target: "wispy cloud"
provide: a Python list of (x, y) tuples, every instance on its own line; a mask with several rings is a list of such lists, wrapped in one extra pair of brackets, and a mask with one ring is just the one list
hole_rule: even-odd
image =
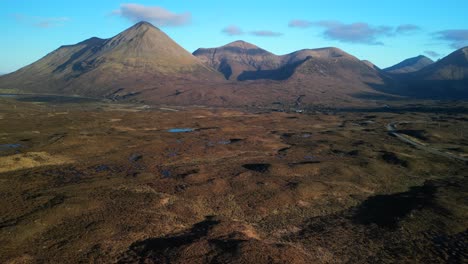
[(230, 25), (222, 30), (222, 32), (230, 36), (243, 35), (244, 33), (240, 28), (234, 25)]
[(325, 30), (322, 34), (326, 38), (343, 42), (356, 43), (366, 44), (371, 45), (383, 45), (383, 42), (379, 41), (377, 37), (386, 36), (391, 36), (393, 33), (393, 29), (388, 26), (373, 26), (366, 23), (357, 23), (347, 24), (337, 21), (319, 21), (314, 23), (314, 25), (325, 28)]
[[(261, 37), (278, 37), (283, 35), (283, 33), (273, 31), (269, 30), (252, 30), (254, 31), (249, 31), (247, 34), (251, 35)], [(240, 27), (233, 25), (229, 25), (231, 26), (226, 27), (220, 31), (223, 33), (230, 36), (235, 36), (242, 35), (246, 34)]]
[(66, 22), (70, 20), (68, 17), (49, 17), (29, 16), (21, 14), (15, 14), (13, 15), (16, 21), (20, 23), (24, 23), (30, 25), (41, 28), (50, 28), (58, 26), (61, 26)]
[(150, 22), (158, 26), (181, 26), (189, 24), (191, 21), (191, 13), (188, 12), (179, 14), (173, 13), (161, 7), (157, 6), (148, 6), (137, 4), (133, 4), (130, 3), (126, 4), (122, 4), (119, 9), (112, 12), (114, 15), (118, 15), (127, 19), (135, 23), (137, 22), (144, 21)]
[(429, 50), (427, 51), (424, 52), (424, 53), (429, 56), (433, 58), (437, 58), (441, 57), (441, 54), (437, 52)]
[(277, 32), (266, 30), (260, 30), (256, 31), (251, 31), (250, 34), (255, 36), (264, 37), (278, 37), (283, 35), (283, 33)]
[(421, 30), (422, 29), (418, 26), (413, 24), (401, 24), (403, 25), (399, 25), (396, 29), (396, 33), (401, 34), (408, 34), (416, 32)]
[(383, 45), (384, 43), (378, 39), (381, 37), (390, 37), (403, 34), (411, 34), (422, 30), (419, 26), (411, 24), (403, 24), (396, 27), (388, 26), (385, 25), (377, 26), (362, 22), (351, 23), (349, 24), (333, 20), (313, 21), (298, 19), (293, 19), (288, 24), (289, 27), (294, 28), (306, 29), (315, 26), (324, 28), (322, 34), (325, 38), (344, 42), (365, 44), (372, 45)]
[(436, 32), (435, 35), (436, 38), (442, 40), (447, 41), (452, 48), (458, 49), (463, 47), (468, 46), (468, 30), (463, 29), (459, 29), (455, 30), (453, 29), (451, 30), (447, 30)]
[(291, 20), (288, 25), (289, 27), (296, 28), (309, 28), (309, 27), (313, 26), (314, 23), (312, 21), (296, 19), (295, 20)]

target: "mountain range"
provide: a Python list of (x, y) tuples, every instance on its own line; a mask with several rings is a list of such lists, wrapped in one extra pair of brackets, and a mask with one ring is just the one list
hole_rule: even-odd
[(140, 22), (110, 39), (91, 38), (74, 45), (62, 46), (39, 60), (17, 71), (0, 77), (0, 90), (26, 93), (73, 95), (165, 104), (198, 105), (266, 105), (274, 103), (287, 104), (338, 104), (362, 100), (364, 94), (373, 98), (381, 96), (408, 96), (418, 98), (468, 98), (468, 47), (458, 50), (436, 63), (423, 56), (408, 59), (392, 67), (381, 70), (369, 61), (363, 61), (337, 48), (306, 49), (279, 56), (244, 41), (236, 41), (218, 48), (201, 48), (190, 54), (159, 29), (146, 22)]
[(381, 87), (380, 91), (405, 96), (412, 98), (429, 99), (442, 99), (449, 100), (468, 99), (468, 46), (455, 51), (438, 61), (427, 65), (419, 70), (405, 73), (406, 74), (391, 74), (392, 78), (393, 84), (385, 87)]

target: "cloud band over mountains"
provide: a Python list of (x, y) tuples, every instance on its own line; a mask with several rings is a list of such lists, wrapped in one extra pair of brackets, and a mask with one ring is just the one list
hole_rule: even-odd
[(451, 47), (456, 49), (468, 46), (468, 30), (461, 29), (458, 29), (454, 30), (448, 30), (440, 31), (435, 33), (436, 38), (442, 40), (447, 41)]
[(366, 23), (359, 23), (345, 24), (341, 22), (337, 21), (320, 21), (313, 24), (315, 25), (324, 28), (323, 36), (328, 39), (337, 40), (342, 42), (359, 43), (367, 44), (372, 45), (383, 45), (383, 42), (379, 41), (377, 37), (384, 36), (391, 36), (392, 32), (392, 28), (387, 26), (372, 26)]
[(222, 30), (222, 32), (230, 36), (232, 36), (243, 35), (244, 33), (240, 28), (234, 25), (230, 25)]
[(157, 6), (146, 6), (138, 4), (122, 4), (119, 9), (112, 12), (114, 15), (118, 15), (123, 17), (133, 22), (147, 21), (152, 23), (158, 26), (182, 26), (190, 23), (192, 18), (191, 13), (188, 12), (179, 14), (173, 13), (161, 7)]
[(429, 56), (433, 58), (438, 58), (442, 56), (441, 54), (435, 51), (427, 50), (429, 51), (425, 51), (424, 53)]
[[(250, 35), (261, 37), (278, 37), (283, 35), (283, 33), (267, 30), (256, 30), (246, 33)], [(246, 34), (240, 27), (233, 25), (231, 25), (221, 30), (221, 32), (227, 35), (231, 36), (235, 36), (242, 35)]]
[(260, 30), (258, 31), (254, 31), (250, 32), (251, 35), (263, 37), (278, 37), (283, 35), (282, 33), (278, 32), (271, 31), (267, 30)]
[(411, 24), (401, 24), (403, 25), (399, 25), (396, 29), (395, 32), (399, 34), (408, 34), (416, 32), (421, 30), (421, 28), (419, 26)]
[(342, 22), (333, 20), (312, 21), (296, 19), (290, 21), (288, 25), (291, 28), (297, 28), (304, 29), (312, 27), (320, 27), (324, 29), (322, 36), (328, 39), (340, 41), (340, 42), (357, 43), (371, 45), (383, 45), (383, 42), (378, 39), (381, 37), (391, 37), (400, 34), (409, 34), (420, 30), (419, 26), (411, 24), (403, 24), (395, 28), (390, 26), (376, 26), (361, 22), (347, 24)]
[(314, 23), (310, 21), (297, 19), (295, 20), (291, 20), (288, 25), (289, 27), (296, 28), (306, 28), (311, 27)]

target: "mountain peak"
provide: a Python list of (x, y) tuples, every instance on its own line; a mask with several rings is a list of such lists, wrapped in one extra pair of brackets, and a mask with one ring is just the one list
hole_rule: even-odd
[(438, 66), (443, 67), (450, 65), (455, 66), (463, 67), (467, 67), (468, 65), (468, 47), (464, 47), (457, 50), (453, 52), (447, 56), (436, 63)]
[[(10, 83), (3, 81), (0, 87), (11, 84), (32, 91), (36, 89), (51, 93), (67, 88), (77, 94), (93, 93), (97, 95), (102, 95), (107, 93), (117, 85), (133, 89), (139, 87), (152, 86), (170, 79), (196, 80), (205, 79), (221, 80), (221, 76), (204, 65), (196, 58), (176, 43), (162, 31), (147, 22), (140, 22), (111, 38), (107, 39), (91, 38), (74, 45), (63, 46), (49, 54), (40, 60), (18, 71), (9, 78)], [(45, 88), (40, 87), (36, 84), (44, 84)], [(102, 87), (94, 91), (92, 87)]]
[(117, 54), (123, 58), (141, 58), (145, 60), (149, 60), (153, 59), (160, 60), (171, 60), (171, 58), (178, 58), (182, 57), (186, 58), (191, 57), (185, 50), (176, 43), (162, 31), (148, 22), (142, 21), (130, 27), (114, 37), (107, 40), (105, 44), (106, 48), (112, 49), (114, 51), (118, 51)]
[(275, 55), (255, 45), (241, 40), (237, 40), (223, 46), (214, 48), (201, 48), (192, 53), (207, 65), (219, 71), (229, 80), (238, 80), (240, 75), (245, 74), (245, 72), (255, 72), (261, 70), (272, 70), (278, 68), (280, 65), (280, 59)]
[(150, 23), (146, 21), (141, 21), (137, 23), (132, 26), (131, 28), (147, 27), (158, 28), (156, 27)]
[(126, 35), (124, 34), (130, 35), (144, 33), (149, 31), (152, 32), (162, 32), (161, 30), (150, 23), (145, 21), (141, 21), (143, 22), (139, 22), (130, 27), (118, 35)]
[(347, 53), (340, 49), (333, 47), (324, 47), (326, 48), (310, 49), (305, 49), (299, 50), (289, 54), (283, 55), (282, 58), (283, 61), (289, 63), (294, 63), (305, 60), (310, 57), (315, 58), (327, 59), (334, 58), (353, 58), (355, 57)]
[(259, 47), (250, 43), (246, 42), (242, 40), (238, 40), (227, 44), (224, 46), (222, 47), (234, 47), (246, 49), (260, 49)]
[(417, 59), (424, 59), (431, 60), (431, 59), (424, 55), (420, 55), (414, 58)]
[(398, 74), (414, 72), (418, 71), (434, 63), (431, 59), (423, 55), (418, 55), (420, 56), (413, 57), (405, 60), (395, 65), (388, 68), (384, 69), (384, 71), (395, 74)]

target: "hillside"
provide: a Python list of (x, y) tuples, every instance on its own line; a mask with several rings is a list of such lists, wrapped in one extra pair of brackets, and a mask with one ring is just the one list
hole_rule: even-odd
[(468, 46), (455, 51), (432, 65), (423, 69), (415, 74), (413, 75), (419, 79), (430, 80), (464, 80), (468, 79)]
[(4, 76), (0, 80), (0, 88), (19, 90), (25, 92), (63, 94), (71, 94), (100, 97), (129, 97), (137, 95), (148, 89), (154, 89), (165, 88), (166, 85), (175, 82), (198, 82), (222, 80), (221, 76), (211, 68), (207, 67), (171, 39), (159, 29), (146, 22), (140, 22), (112, 38), (108, 39), (92, 38), (74, 45), (63, 46), (34, 63), (15, 72)]
[(407, 59), (395, 65), (385, 69), (383, 70), (386, 72), (394, 74), (401, 74), (419, 71), (420, 70), (434, 63), (434, 61), (433, 61), (427, 57), (422, 55), (419, 56)]
[(430, 99), (468, 99), (468, 47), (466, 47), (455, 51), (444, 58), (418, 71), (396, 76), (395, 77), (399, 85), (392, 87), (388, 87), (383, 91), (407, 96), (415, 98)]
[[(376, 92), (370, 87), (374, 85), (383, 85), (384, 81), (378, 69), (370, 66), (357, 58), (337, 48), (332, 47), (315, 49), (305, 49), (281, 56), (275, 55), (252, 44), (241, 41), (237, 41), (218, 48), (200, 49), (192, 53), (208, 65), (215, 68), (225, 75), (227, 79), (241, 82), (234, 85), (238, 87), (247, 86), (252, 93), (250, 96), (244, 93), (245, 97), (251, 98), (257, 96), (251, 91), (256, 90), (265, 97), (274, 96), (276, 101), (286, 98), (294, 101), (300, 97), (303, 103), (314, 103), (322, 99), (327, 100), (331, 99), (337, 101), (352, 100), (352, 96)], [(277, 86), (282, 88), (282, 92), (277, 91)], [(269, 88), (269, 94), (264, 93)], [(243, 92), (236, 92), (237, 96)]]
[(206, 64), (222, 73), (227, 80), (237, 80), (242, 73), (248, 71), (253, 71), (270, 70), (278, 68), (281, 63), (279, 57), (252, 44), (242, 41), (236, 41), (218, 48), (201, 48), (196, 50), (193, 54)]
[(371, 68), (378, 70), (380, 70), (380, 68), (370, 61), (368, 60), (362, 60), (363, 64), (364, 63)]

